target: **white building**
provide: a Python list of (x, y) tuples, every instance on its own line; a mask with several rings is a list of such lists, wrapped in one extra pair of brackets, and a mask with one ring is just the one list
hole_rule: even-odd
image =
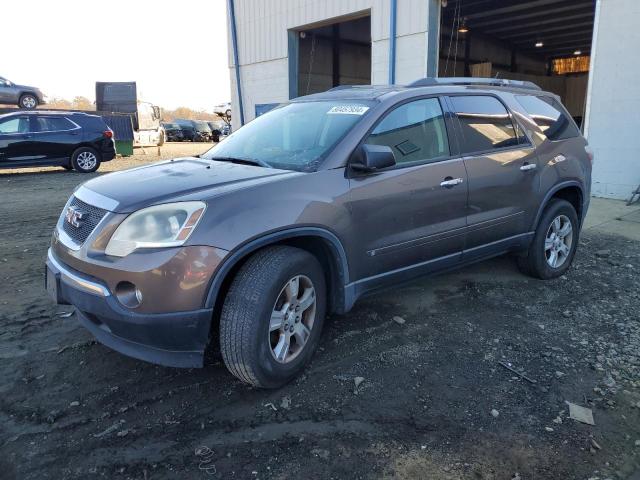
[(404, 84), (425, 76), (493, 76), (532, 80), (543, 88), (559, 94), (570, 112), (582, 126), (596, 155), (592, 190), (595, 195), (627, 199), (640, 182), (640, 66), (636, 61), (640, 45), (640, 0), (413, 0), (228, 0), (229, 20), (229, 60), (232, 89), (233, 121), (235, 129), (277, 104), (298, 96), (325, 90), (341, 84)]

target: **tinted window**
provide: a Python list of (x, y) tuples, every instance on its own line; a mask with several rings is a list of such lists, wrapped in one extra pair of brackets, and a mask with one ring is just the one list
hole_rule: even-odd
[(574, 122), (567, 117), (562, 108), (556, 100), (550, 97), (522, 96), (516, 96), (518, 101), (540, 128), (547, 137), (551, 140), (559, 140), (579, 136), (579, 131)]
[(34, 117), (36, 131), (41, 132), (54, 131), (71, 130), (77, 127), (71, 122), (67, 119), (63, 117)]
[(486, 96), (460, 96), (451, 98), (454, 108), (460, 121), (463, 135), (463, 153), (482, 152), (518, 145), (518, 139), (511, 119), (504, 105), (494, 97)]
[(431, 160), (449, 156), (449, 147), (443, 113), (438, 99), (430, 98), (416, 101), (402, 105), (389, 113), (377, 126), (369, 136), (365, 143), (377, 145), (385, 145), (391, 147), (399, 164), (409, 162)]
[(4, 120), (0, 120), (0, 134), (27, 133), (29, 132), (29, 121), (28, 117), (24, 116), (22, 117), (14, 117)]

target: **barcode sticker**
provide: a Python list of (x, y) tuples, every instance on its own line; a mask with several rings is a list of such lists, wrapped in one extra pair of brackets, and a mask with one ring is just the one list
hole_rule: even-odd
[(360, 105), (341, 105), (337, 106), (333, 106), (326, 114), (338, 114), (359, 115), (363, 115), (369, 108), (368, 106)]

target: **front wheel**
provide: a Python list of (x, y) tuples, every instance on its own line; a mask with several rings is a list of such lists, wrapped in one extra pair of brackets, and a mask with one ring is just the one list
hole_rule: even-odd
[(559, 277), (568, 270), (574, 258), (578, 243), (579, 233), (579, 222), (575, 208), (568, 201), (556, 199), (551, 201), (544, 211), (534, 235), (534, 238), (525, 256), (518, 258), (518, 265), (523, 272), (540, 279), (549, 279)]
[(32, 94), (25, 94), (20, 97), (19, 102), (19, 106), (24, 109), (31, 110), (35, 109), (38, 105), (38, 100), (36, 96)]
[(238, 272), (231, 285), (222, 309), (220, 323), (220, 343), (223, 360), (231, 373), (243, 382), (262, 388), (277, 388), (287, 383), (303, 371), (318, 345), (326, 310), (326, 287), (323, 269), (315, 257), (304, 250), (286, 246), (267, 247), (248, 259)]
[(87, 147), (81, 147), (74, 152), (71, 159), (71, 163), (74, 169), (75, 170), (81, 173), (90, 173), (96, 171), (100, 164), (99, 154), (93, 148)]

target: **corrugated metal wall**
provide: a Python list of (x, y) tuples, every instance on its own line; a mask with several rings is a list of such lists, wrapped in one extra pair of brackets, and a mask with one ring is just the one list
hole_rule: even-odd
[[(287, 101), (289, 97), (288, 63), (289, 31), (349, 19), (361, 14), (370, 15), (372, 44), (371, 55), (371, 83), (387, 83), (389, 60), (389, 31), (391, 0), (235, 0), (236, 25), (238, 36), (238, 50), (242, 84), (245, 116), (247, 121), (253, 118), (255, 104)], [(439, 0), (399, 0), (397, 9), (397, 26), (396, 81), (401, 84), (426, 75), (427, 32), (430, 6), (439, 5)], [(235, 77), (232, 71), (231, 78), (233, 114), (234, 120), (239, 117)], [(233, 55), (230, 48), (229, 55), (229, 67), (234, 68)]]

